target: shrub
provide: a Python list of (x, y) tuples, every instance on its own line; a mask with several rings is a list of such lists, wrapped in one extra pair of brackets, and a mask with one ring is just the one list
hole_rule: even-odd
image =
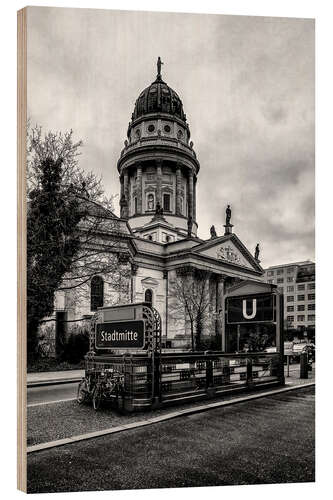
[(66, 361), (74, 364), (78, 363), (82, 360), (89, 349), (89, 332), (86, 330), (82, 330), (77, 333), (71, 333), (65, 343), (63, 348), (63, 352), (61, 357), (62, 361)]

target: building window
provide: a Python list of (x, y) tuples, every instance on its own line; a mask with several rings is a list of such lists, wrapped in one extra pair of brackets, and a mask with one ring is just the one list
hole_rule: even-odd
[(147, 196), (147, 208), (149, 211), (154, 210), (155, 203), (154, 199), (154, 195), (151, 193), (150, 192)]
[(277, 288), (278, 292), (283, 293), (284, 289), (283, 287), (279, 287)]
[(273, 276), (274, 275), (274, 271), (268, 271), (267, 274), (269, 276)]
[(308, 304), (308, 310), (315, 310), (315, 304)]
[(103, 279), (99, 276), (94, 276), (91, 281), (91, 311), (96, 311), (98, 307), (102, 307), (104, 304), (104, 283)]
[(266, 281), (268, 282), (266, 283), (271, 283), (269, 284), (273, 283), (273, 280), (271, 279)]
[(297, 290), (301, 291), (304, 290), (305, 290), (305, 284), (301, 284), (297, 286)]
[(287, 312), (294, 312), (294, 306), (287, 306)]
[(298, 315), (297, 317), (297, 321), (300, 322), (304, 322), (305, 320), (305, 315)]
[(305, 295), (297, 295), (297, 300), (300, 301), (304, 301), (305, 299)]
[(153, 303), (153, 293), (151, 289), (147, 289), (145, 292), (145, 302), (147, 302), (152, 305)]
[(294, 286), (287, 286), (287, 292), (294, 292)]
[(283, 283), (284, 281), (284, 279), (282, 278), (277, 278), (277, 283)]
[(315, 294), (314, 293), (312, 294), (308, 294), (308, 300), (315, 300)]
[(297, 307), (297, 311), (304, 311), (305, 309), (305, 305), (298, 305)]
[(283, 274), (283, 269), (278, 269), (277, 271), (277, 275), (279, 275)]
[(315, 289), (315, 283), (309, 283), (308, 285), (308, 289), (313, 290)]
[(171, 210), (170, 205), (170, 194), (164, 194), (163, 197), (163, 207), (165, 211), (169, 211)]
[(294, 296), (287, 296), (287, 302), (294, 302)]
[(287, 316), (287, 321), (289, 322), (293, 322), (294, 320), (294, 316)]
[(290, 274), (294, 272), (294, 267), (290, 267), (287, 269), (287, 273)]
[(294, 281), (294, 278), (292, 277), (287, 277), (287, 282), (289, 282), (289, 283)]
[(313, 314), (309, 315), (308, 316), (308, 321), (315, 321), (315, 315)]

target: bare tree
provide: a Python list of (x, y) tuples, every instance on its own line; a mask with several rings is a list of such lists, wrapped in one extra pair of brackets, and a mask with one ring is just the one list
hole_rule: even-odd
[(71, 291), (75, 302), (85, 297), (87, 285), (95, 274), (106, 276), (110, 283), (119, 281), (119, 256), (128, 255), (124, 226), (112, 211), (112, 199), (105, 196), (101, 180), (92, 173), (86, 173), (77, 165), (82, 141), (74, 142), (72, 132), (43, 134), (39, 126), (28, 131), (27, 189), (28, 205), (27, 222), (27, 258), (28, 336), (28, 350), (31, 355), (36, 349), (38, 327), (44, 317), (52, 315), (56, 290)]
[(204, 322), (212, 318), (213, 314), (209, 290), (209, 280), (212, 274), (208, 271), (194, 268), (190, 266), (185, 266), (176, 270), (176, 276), (170, 279), (170, 294), (173, 299), (170, 304), (171, 312), (175, 317), (187, 319), (190, 323), (191, 339), (191, 350), (200, 349), (201, 345), (201, 338)]

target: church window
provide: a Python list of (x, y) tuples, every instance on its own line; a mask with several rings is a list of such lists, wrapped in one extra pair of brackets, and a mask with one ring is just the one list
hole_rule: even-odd
[(153, 131), (154, 133), (155, 128), (156, 127), (152, 124), (151, 123), (148, 127), (148, 132), (152, 133)]
[(147, 289), (145, 292), (145, 302), (147, 302), (151, 304), (152, 306), (153, 302), (153, 293), (151, 289)]
[(96, 311), (98, 307), (102, 307), (104, 304), (104, 283), (103, 279), (99, 276), (94, 276), (91, 281), (91, 311)]
[(136, 215), (138, 210), (137, 207), (137, 197), (135, 197), (134, 200), (134, 212)]
[(151, 193), (147, 195), (147, 209), (150, 210), (154, 210), (154, 195)]
[(170, 194), (164, 194), (163, 197), (163, 207), (165, 211), (170, 211)]
[(164, 127), (164, 131), (167, 133), (170, 133), (171, 129), (169, 125), (165, 125)]

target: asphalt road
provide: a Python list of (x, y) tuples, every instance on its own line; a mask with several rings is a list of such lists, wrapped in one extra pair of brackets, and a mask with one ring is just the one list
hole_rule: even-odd
[(315, 481), (314, 443), (315, 401), (314, 388), (310, 387), (216, 409), (166, 422), (124, 432), (34, 453), (28, 456), (28, 493), (102, 490), (109, 490), (198, 486), (310, 482)]
[(27, 391), (27, 400), (28, 406), (30, 405), (43, 404), (58, 401), (68, 400), (76, 398), (76, 394), (78, 385), (78, 381), (74, 383), (69, 383), (54, 385), (35, 387), (29, 387)]

